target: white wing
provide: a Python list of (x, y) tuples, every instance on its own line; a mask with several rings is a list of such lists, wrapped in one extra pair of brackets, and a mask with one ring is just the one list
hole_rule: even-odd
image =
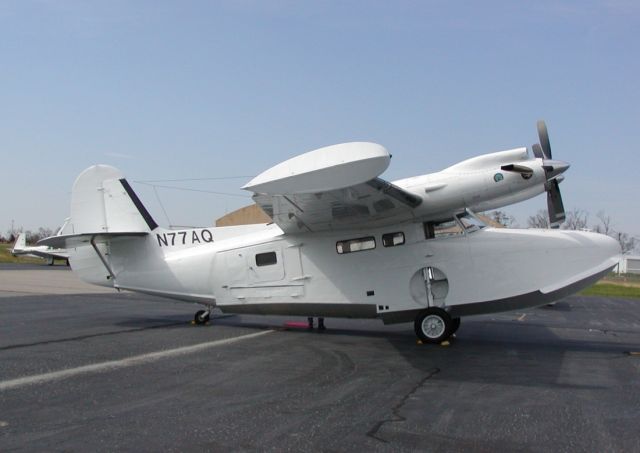
[(254, 200), (285, 232), (292, 233), (308, 231), (318, 231), (377, 226), (405, 221), (413, 219), (413, 209), (421, 204), (421, 198), (378, 177), (388, 167), (391, 156), (382, 146), (371, 143), (356, 142), (325, 147), (290, 159), (266, 171), (242, 188), (255, 192)]

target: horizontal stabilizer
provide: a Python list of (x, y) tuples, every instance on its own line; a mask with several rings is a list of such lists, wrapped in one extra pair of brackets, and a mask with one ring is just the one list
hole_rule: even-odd
[(96, 243), (102, 243), (113, 239), (127, 237), (139, 237), (146, 236), (148, 232), (116, 232), (112, 233), (98, 232), (93, 233), (88, 233), (65, 235), (52, 236), (39, 241), (37, 245), (44, 245), (56, 248), (73, 248), (90, 244), (92, 240)]

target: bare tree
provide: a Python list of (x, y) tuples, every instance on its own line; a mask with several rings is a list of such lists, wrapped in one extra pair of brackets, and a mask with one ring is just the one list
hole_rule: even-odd
[[(613, 227), (613, 220), (606, 212), (601, 210), (596, 215), (599, 222), (590, 228), (595, 232), (607, 235), (617, 240), (621, 247), (623, 253), (629, 253), (640, 248), (640, 239), (626, 233), (617, 231)], [(583, 230), (588, 229), (588, 223), (589, 213), (581, 209), (574, 209), (566, 213), (566, 219), (561, 228), (567, 230)], [(549, 228), (549, 222), (546, 210), (540, 210), (534, 215), (529, 217), (527, 223), (530, 228)]]
[(592, 227), (595, 232), (601, 233), (607, 235), (611, 235), (615, 233), (612, 227), (612, 222), (611, 217), (601, 210), (596, 215), (600, 222), (600, 223)]
[(626, 233), (619, 232), (613, 237), (617, 239), (620, 244), (623, 254), (628, 253), (634, 250), (636, 246), (636, 238), (632, 237)]
[(27, 242), (31, 244), (36, 243), (41, 239), (48, 237), (53, 235), (53, 231), (51, 228), (39, 227), (38, 231), (34, 232), (30, 231), (31, 230), (26, 231), (26, 236)]
[(498, 210), (486, 213), (486, 215), (494, 221), (508, 228), (513, 226), (515, 222), (515, 218), (509, 214), (503, 211)]
[(599, 221), (599, 224), (593, 226), (593, 231), (600, 233), (605, 234), (617, 240), (621, 247), (623, 253), (628, 253), (634, 250), (640, 243), (637, 238), (635, 238), (624, 232), (616, 231), (613, 227), (613, 222), (610, 216), (601, 210), (596, 215)]
[(562, 229), (571, 230), (583, 230), (588, 228), (588, 213), (581, 209), (576, 208), (566, 213), (565, 221), (562, 225)]
[(546, 210), (540, 210), (534, 215), (528, 217), (527, 222), (528, 227), (533, 228), (549, 228), (550, 226), (549, 221), (548, 214)]

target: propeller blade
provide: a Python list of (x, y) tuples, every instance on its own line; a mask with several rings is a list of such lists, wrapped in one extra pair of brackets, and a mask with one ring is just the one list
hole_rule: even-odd
[(547, 182), (547, 200), (550, 228), (559, 228), (561, 224), (565, 221), (565, 212), (561, 194), (559, 188), (558, 180), (554, 179)]
[(537, 158), (544, 159), (545, 157), (544, 155), (541, 147), (540, 144), (537, 143), (532, 145), (532, 151), (535, 157)]
[(551, 148), (547, 128), (545, 122), (541, 120), (537, 122), (537, 127), (540, 144), (543, 152), (546, 159), (551, 159), (552, 157)]

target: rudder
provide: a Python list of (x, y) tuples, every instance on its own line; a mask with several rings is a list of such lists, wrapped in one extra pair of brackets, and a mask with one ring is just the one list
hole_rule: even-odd
[(71, 200), (71, 218), (70, 229), (73, 234), (96, 233), (131, 233), (138, 232), (143, 233), (151, 231), (159, 226), (150, 215), (120, 171), (112, 166), (104, 165), (95, 165), (88, 168), (79, 175), (73, 186)]
[(20, 233), (17, 238), (14, 244), (12, 251), (12, 253), (15, 252), (23, 250), (26, 248), (26, 233)]

